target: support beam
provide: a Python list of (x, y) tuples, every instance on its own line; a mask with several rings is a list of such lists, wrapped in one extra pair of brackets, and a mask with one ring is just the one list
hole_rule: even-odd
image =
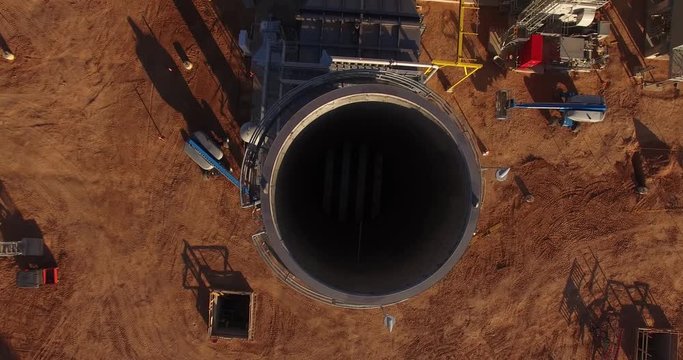
[(473, 74), (478, 70), (484, 66), (482, 64), (466, 62), (458, 62), (439, 60), (435, 60), (431, 63), (436, 67), (435, 69), (431, 68), (427, 69), (424, 74), (426, 78), (425, 82), (429, 80), (440, 68), (445, 67), (455, 67), (462, 68), (464, 72), (464, 77), (460, 78), (457, 82), (448, 89), (447, 92), (452, 93), (455, 87), (461, 83)]
[(447, 90), (448, 93), (452, 93), (456, 87), (482, 67), (482, 64), (472, 62), (463, 56), (463, 51), (464, 35), (477, 35), (477, 32), (469, 32), (465, 31), (465, 12), (468, 10), (473, 10), (477, 11), (479, 9), (477, 0), (468, 2), (464, 1), (459, 1), (459, 23), (458, 30), (457, 53), (457, 61), (433, 60), (432, 65), (437, 67), (427, 69), (424, 73), (425, 79), (425, 83), (430, 79), (431, 79), (438, 69), (442, 67), (457, 67), (463, 69), (465, 75)]

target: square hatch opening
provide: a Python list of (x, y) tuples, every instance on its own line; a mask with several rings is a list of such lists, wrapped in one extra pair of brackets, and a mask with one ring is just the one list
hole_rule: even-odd
[(249, 292), (232, 291), (224, 290), (215, 290), (211, 292), (209, 314), (209, 334), (211, 338), (236, 339), (251, 339), (253, 330), (253, 293)]

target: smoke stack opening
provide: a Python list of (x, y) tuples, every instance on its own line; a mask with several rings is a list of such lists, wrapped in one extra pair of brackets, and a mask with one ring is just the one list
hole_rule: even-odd
[(355, 98), (310, 104), (299, 112), (303, 118), (295, 121), (283, 130), (273, 146), (278, 150), (273, 158), (267, 206), (284, 250), (276, 254), (301, 270), (295, 275), (307, 282), (313, 281), (332, 291), (354, 297), (381, 298), (426, 285), (426, 280), (443, 270), (447, 272), (464, 250), (472, 234), (467, 234), (475, 207), (473, 203), (472, 162), (465, 158), (472, 155), (469, 148), (464, 152), (465, 146), (461, 132), (454, 136), (451, 117), (435, 115), (419, 105), (401, 98), (392, 98), (388, 102), (385, 94), (364, 93)]

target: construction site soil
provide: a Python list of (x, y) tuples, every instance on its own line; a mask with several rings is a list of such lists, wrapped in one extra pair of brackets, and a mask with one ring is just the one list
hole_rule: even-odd
[[(614, 27), (621, 41), (608, 40), (611, 56), (606, 70), (590, 73), (533, 75), (502, 71), (490, 62), (450, 94), (443, 90), (462, 76), (457, 69), (446, 70), (430, 83), (471, 126), (491, 154), (480, 159), (484, 168), (511, 167), (510, 180), (497, 183), (492, 170), (484, 170), (485, 194), (478, 231), (464, 256), (444, 280), (416, 298), (384, 309), (398, 320), (392, 334), (384, 329), (382, 310), (346, 310), (318, 303), (281, 284), (259, 257), (250, 237), (260, 229), (258, 212), (240, 208), (237, 189), (222, 179), (204, 180), (199, 169), (183, 154), (184, 136), (198, 129), (232, 141), (228, 157), (236, 173), (243, 152), (238, 127), (248, 118), (251, 96), (249, 70), (235, 43), (237, 29), (247, 26), (249, 17), (238, 3), (219, 21), (208, 0), (106, 1), (0, 1), (0, 33), (17, 60), (0, 63), (0, 175), (5, 207), (16, 209), (3, 224), (3, 236), (8, 240), (33, 232), (43, 236), (52, 261), (60, 267), (60, 284), (34, 289), (17, 289), (14, 276), (23, 261), (0, 258), (0, 359), (202, 359), (218, 357), (240, 359), (588, 359), (597, 351), (596, 327), (602, 326), (594, 310), (605, 302), (605, 283), (617, 295), (620, 326), (624, 328), (619, 358), (630, 358), (635, 345), (632, 333), (637, 326), (683, 327), (683, 155), (683, 99), (668, 89), (644, 93), (626, 65), (638, 52), (624, 35), (623, 23)], [(253, 341), (209, 341), (206, 322), (207, 290), (201, 279), (204, 272), (243, 276), (255, 295)], [(605, 122), (586, 125), (577, 133), (547, 125), (547, 115), (535, 110), (512, 110), (509, 122), (494, 120), (494, 92), (506, 88), (518, 100), (550, 101), (558, 84), (585, 94), (604, 93), (609, 109)], [(421, 7), (427, 29), (423, 36), (423, 59), (454, 59), (458, 13), (455, 5), (427, 3)], [(487, 27), (497, 21), (497, 8), (484, 8), (479, 12), (481, 34), (467, 42), (469, 51), (484, 59)], [(636, 195), (632, 157), (635, 152), (643, 159), (649, 193)], [(643, 12), (633, 11), (637, 4), (621, 0), (607, 12), (630, 23)], [(186, 72), (180, 59), (184, 51), (195, 67)], [(533, 194), (534, 202), (523, 202), (523, 191)], [(666, 69), (666, 62), (653, 62), (654, 67)]]

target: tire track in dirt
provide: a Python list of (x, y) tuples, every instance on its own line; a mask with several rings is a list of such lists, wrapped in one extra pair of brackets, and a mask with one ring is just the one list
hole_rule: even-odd
[[(484, 317), (494, 314), (505, 314), (511, 318), (532, 318), (537, 311), (528, 304), (530, 293), (539, 296), (550, 290), (547, 286), (557, 287), (553, 279), (564, 276), (566, 269), (564, 262), (574, 248), (589, 244), (594, 240), (627, 226), (632, 219), (613, 215), (628, 208), (624, 202), (632, 193), (622, 191), (624, 181), (608, 179), (577, 178), (563, 165), (552, 165), (541, 159), (537, 159), (514, 169), (524, 180), (537, 199), (533, 204), (523, 203), (520, 199), (519, 190), (512, 184), (499, 188), (496, 197), (504, 200), (492, 208), (487, 208), (487, 218), (498, 219), (499, 223), (488, 223), (475, 238), (466, 255), (447, 278), (438, 295), (438, 299), (467, 296), (476, 299), (488, 299), (487, 303), (502, 303), (494, 298), (502, 296), (501, 291), (511, 297), (522, 299), (522, 303), (502, 309), (489, 309), (482, 303), (474, 309), (475, 316)], [(496, 322), (495, 328), (485, 327), (481, 336), (489, 348), (496, 350), (485, 355), (477, 346), (471, 352), (475, 358), (500, 358), (514, 352), (511, 341), (505, 334), (517, 332), (504, 323)], [(419, 354), (436, 354), (451, 346), (466, 355), (468, 348), (460, 344), (451, 344), (447, 341), (438, 346), (424, 340), (410, 342), (402, 348), (410, 357), (419, 358)], [(442, 315), (439, 324), (449, 323), (449, 328), (459, 326)], [(544, 280), (532, 282), (528, 279), (538, 278), (539, 271), (546, 273)], [(461, 278), (473, 280), (465, 286), (454, 281)], [(520, 323), (521, 328), (535, 322), (529, 319), (527, 325)], [(472, 348), (473, 340), (466, 340)], [(432, 306), (441, 306), (441, 300)], [(421, 324), (417, 329), (423, 328), (429, 328)]]
[[(540, 208), (539, 212), (545, 214), (553, 214), (549, 217), (555, 219), (543, 228), (540, 228), (541, 232), (532, 239), (532, 246), (537, 249), (538, 256), (548, 259), (552, 258), (562, 250), (569, 246), (573, 246), (577, 243), (582, 242), (594, 234), (588, 234), (582, 231), (575, 231), (581, 227), (576, 220), (583, 217), (589, 202), (602, 194), (610, 190), (605, 181), (595, 181), (583, 186), (579, 186), (575, 188), (563, 192), (557, 197), (547, 202), (547, 205)], [(558, 208), (562, 209), (560, 214), (554, 214)], [(573, 197), (581, 197), (580, 201), (572, 200)], [(566, 202), (568, 206), (563, 206)]]
[(291, 314), (280, 307), (275, 303), (273, 299), (264, 294), (259, 297), (260, 301), (261, 316), (268, 315), (268, 321), (260, 321), (261, 324), (267, 324), (266, 328), (260, 331), (262, 334), (265, 330), (266, 336), (261, 337), (269, 344), (265, 353), (271, 356), (275, 355), (276, 348), (275, 344), (280, 343), (287, 343), (288, 338), (292, 338), (292, 332), (287, 330), (294, 329), (294, 321)]
[(438, 337), (430, 337), (417, 338), (406, 347), (403, 348), (402, 351), (408, 359), (417, 359), (424, 358), (425, 354), (429, 354), (430, 357), (434, 359), (444, 359), (453, 360), (459, 358), (454, 354), (458, 346), (457, 340), (460, 336), (454, 336), (450, 339), (446, 339), (442, 336)]
[(138, 354), (133, 348), (125, 328), (122, 324), (127, 323), (123, 310), (115, 294), (105, 298), (102, 304), (102, 309), (104, 337), (112, 343), (118, 354), (122, 354), (126, 359), (134, 359), (139, 358)]
[(64, 332), (66, 321), (66, 316), (61, 316), (60, 318), (42, 342), (40, 347), (36, 353), (31, 357), (35, 360), (45, 360), (59, 358), (63, 356), (61, 349), (63, 348), (64, 338)]
[(487, 326), (483, 329), (482, 334), (482, 339), (490, 351), (491, 359), (497, 359), (504, 358), (506, 357), (501, 355), (505, 353), (511, 345), (505, 335), (513, 332), (510, 330), (511, 326), (504, 326), (496, 326), (495, 328), (491, 326)]
[[(532, 185), (535, 198), (541, 200), (534, 203), (535, 209), (519, 218), (519, 222), (525, 225), (521, 228), (534, 228), (533, 234), (525, 250), (532, 251), (542, 258), (551, 259), (568, 247), (588, 241), (597, 234), (596, 229), (587, 229), (583, 219), (600, 216), (592, 211), (604, 202), (603, 198), (609, 197), (614, 190), (612, 185), (604, 180), (596, 180), (581, 184), (581, 180), (569, 178), (569, 180), (561, 179), (556, 185), (560, 187), (559, 194), (553, 194), (551, 190), (558, 188), (542, 180), (539, 185)], [(555, 166), (539, 163), (533, 164), (533, 168), (541, 167), (552, 172), (559, 173), (563, 170)], [(557, 181), (557, 178), (548, 176), (549, 181)], [(542, 168), (534, 171), (544, 172)]]

